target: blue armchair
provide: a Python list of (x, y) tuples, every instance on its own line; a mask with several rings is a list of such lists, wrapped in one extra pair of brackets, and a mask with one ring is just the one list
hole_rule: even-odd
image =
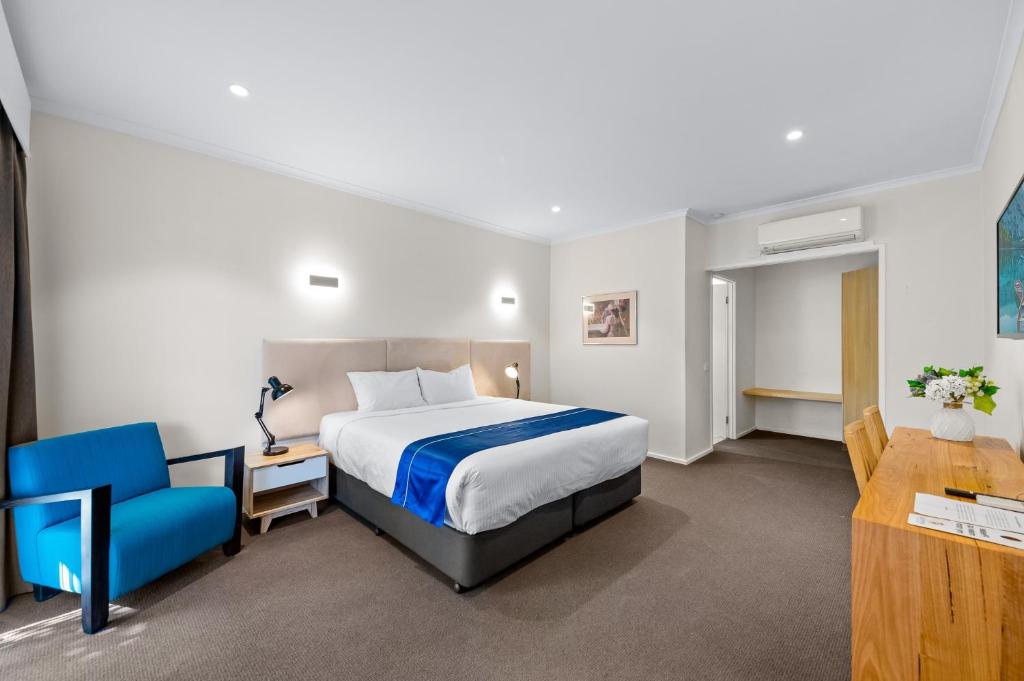
[[(8, 449), (8, 472), (12, 499), (0, 503), (0, 508), (13, 508), (20, 567), (24, 579), (34, 585), (36, 600), (44, 600), (62, 591), (82, 593), (82, 629), (89, 634), (102, 630), (108, 620), (108, 601), (139, 587), (221, 544), (226, 555), (234, 555), (240, 548), (241, 481), (244, 451), (242, 447), (166, 460), (156, 423), (140, 423), (35, 441)], [(224, 456), (225, 460), (225, 487), (170, 487), (168, 465)]]

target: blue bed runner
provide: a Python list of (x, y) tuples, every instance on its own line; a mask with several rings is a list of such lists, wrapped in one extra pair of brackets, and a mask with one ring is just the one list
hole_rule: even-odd
[(621, 417), (625, 414), (586, 408), (576, 408), (565, 411), (427, 437), (409, 444), (404, 450), (398, 468), (392, 502), (406, 508), (437, 527), (444, 524), (446, 505), (446, 487), (457, 464), (468, 456), (483, 450), (541, 437), (560, 432), (597, 424)]

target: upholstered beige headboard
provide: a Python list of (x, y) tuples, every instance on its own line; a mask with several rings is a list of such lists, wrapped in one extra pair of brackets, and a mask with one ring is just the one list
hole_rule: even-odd
[(263, 377), (276, 376), (295, 388), (287, 398), (268, 404), (264, 418), (272, 432), (281, 440), (318, 434), (321, 417), (327, 413), (356, 410), (356, 398), (346, 373), (350, 371), (396, 371), (418, 367), (439, 371), (448, 371), (467, 363), (471, 365), (478, 395), (515, 397), (515, 382), (504, 374), (505, 367), (514, 362), (519, 364), (522, 399), (530, 397), (530, 345), (528, 341), (508, 341), (448, 339), (272, 339), (263, 341)]

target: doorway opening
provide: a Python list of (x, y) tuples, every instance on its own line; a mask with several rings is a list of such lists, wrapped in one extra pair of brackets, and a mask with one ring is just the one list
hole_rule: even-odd
[[(768, 257), (709, 270), (708, 356), (709, 446), (722, 445), (721, 436), (736, 440), (755, 430), (787, 435), (842, 441), (844, 424), (861, 417), (865, 406), (877, 404), (884, 414), (884, 297), (876, 294), (884, 290), (885, 272), (884, 247), (871, 244), (857, 244), (857, 248), (835, 252), (825, 249)], [(713, 290), (724, 287), (716, 279), (734, 283), (728, 303)], [(731, 381), (730, 395), (724, 400), (718, 396), (727, 375)]]
[(711, 351), (712, 364), (711, 371), (712, 397), (712, 443), (716, 444), (726, 438), (735, 439), (736, 434), (734, 413), (735, 409), (735, 390), (734, 355), (735, 341), (734, 337), (735, 319), (733, 312), (735, 304), (735, 282), (715, 274), (712, 279), (711, 294), (712, 326)]

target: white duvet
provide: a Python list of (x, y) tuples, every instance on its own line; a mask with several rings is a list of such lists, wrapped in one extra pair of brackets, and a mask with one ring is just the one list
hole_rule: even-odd
[[(648, 421), (631, 415), (612, 420), (478, 452), (462, 460), (455, 468), (446, 489), (447, 525), (470, 535), (506, 526), (535, 508), (623, 474), (641, 464), (647, 453)], [(409, 443), (429, 436), (562, 411), (572, 407), (511, 399), (484, 397), (469, 401), (375, 412), (338, 412), (322, 417), (318, 444), (330, 453), (334, 464), (388, 498), (392, 497), (401, 453)]]

